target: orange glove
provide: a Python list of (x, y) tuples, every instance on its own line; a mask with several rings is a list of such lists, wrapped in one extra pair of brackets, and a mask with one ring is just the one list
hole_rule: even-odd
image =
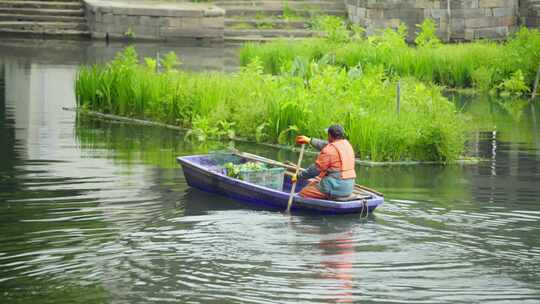
[(299, 144), (309, 144), (311, 140), (310, 138), (306, 136), (301, 135), (296, 137), (296, 143)]
[(291, 181), (292, 183), (296, 183), (297, 181), (297, 175), (295, 174), (291, 176)]

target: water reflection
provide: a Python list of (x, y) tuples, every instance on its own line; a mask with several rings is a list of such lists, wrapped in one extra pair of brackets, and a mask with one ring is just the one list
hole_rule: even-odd
[[(79, 62), (102, 60), (100, 50), (81, 52), (81, 46), (62, 46), (50, 56), (24, 54), (26, 45), (5, 45), (5, 56), (0, 57), (0, 224), (0, 295), (4, 302), (96, 303), (203, 302), (235, 303), (242, 302), (261, 303), (396, 302), (451, 303), (540, 302), (540, 279), (537, 274), (540, 263), (540, 188), (540, 154), (537, 106), (473, 100), (463, 106), (473, 119), (484, 125), (471, 139), (472, 152), (487, 161), (471, 166), (437, 166), (357, 167), (360, 182), (386, 193), (386, 203), (366, 220), (355, 216), (318, 216), (303, 214), (287, 217), (280, 212), (252, 206), (216, 195), (189, 188), (174, 157), (222, 149), (230, 144), (215, 142), (197, 143), (184, 141), (184, 135), (174, 131), (91, 119), (60, 108), (75, 105), (72, 83)], [(250, 144), (234, 143), (236, 148), (280, 160), (296, 160), (297, 153)], [(186, 65), (197, 65), (194, 58)], [(55, 50), (51, 44), (44, 49)]]
[[(238, 68), (237, 46), (224, 44), (190, 43), (183, 43), (129, 42), (112, 42), (83, 40), (79, 41), (66, 40), (38, 39), (4, 38), (0, 42), (0, 62), (15, 62), (25, 64), (66, 65), (76, 66), (83, 64), (105, 63), (114, 58), (117, 52), (128, 46), (135, 46), (140, 58), (162, 56), (171, 51), (175, 52), (182, 61), (181, 68), (191, 70), (203, 70), (234, 71)], [(71, 88), (73, 83), (65, 83), (66, 87)]]

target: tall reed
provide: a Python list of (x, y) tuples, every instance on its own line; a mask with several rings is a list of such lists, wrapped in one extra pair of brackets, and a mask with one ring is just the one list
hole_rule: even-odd
[(533, 82), (540, 59), (540, 30), (522, 28), (505, 42), (499, 43), (486, 41), (452, 44), (429, 43), (419, 46), (408, 45), (405, 41), (406, 29), (402, 27), (397, 31), (388, 29), (377, 35), (365, 38), (360, 37), (349, 30), (349, 39), (345, 41), (329, 41), (329, 37), (311, 38), (300, 41), (282, 41), (266, 43), (253, 43), (243, 46), (240, 52), (241, 64), (245, 65), (255, 58), (259, 59), (267, 73), (277, 74), (281, 73), (280, 67), (299, 58), (309, 61), (319, 59), (326, 55), (333, 57), (335, 64), (349, 69), (358, 66), (364, 67), (383, 64), (388, 73), (394, 73), (401, 76), (413, 76), (421, 80), (449, 87), (479, 87), (479, 74), (474, 72), (483, 69), (488, 74), (489, 88), (496, 88), (518, 70), (523, 73), (525, 83), (530, 87)]

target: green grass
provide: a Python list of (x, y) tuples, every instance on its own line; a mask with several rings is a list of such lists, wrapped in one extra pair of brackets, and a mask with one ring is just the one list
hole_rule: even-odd
[(294, 136), (300, 134), (325, 138), (324, 128), (333, 123), (340, 123), (345, 127), (351, 142), (360, 158), (379, 161), (415, 160), (450, 161), (460, 157), (464, 146), (465, 119), (441, 93), (439, 87), (423, 84), (410, 77), (401, 79), (402, 97), (400, 114), (396, 114), (396, 78), (389, 77), (383, 66), (366, 67), (362, 70), (350, 70), (330, 64), (328, 58), (322, 58), (318, 61), (298, 61), (282, 68), (283, 72), (279, 77), (263, 73), (263, 67), (259, 60), (254, 60), (235, 74), (227, 74), (215, 72), (197, 73), (176, 70), (171, 63), (162, 73), (155, 73), (155, 65), (147, 60), (145, 64), (139, 64), (134, 48), (128, 48), (109, 64), (82, 67), (77, 75), (76, 90), (78, 105), (86, 109), (152, 120), (192, 128), (191, 137), (203, 140), (212, 137), (230, 138), (234, 135), (262, 142), (292, 144)]
[(332, 57), (335, 65), (349, 69), (359, 66), (363, 68), (382, 65), (387, 74), (403, 77), (413, 76), (422, 81), (435, 83), (442, 86), (460, 88), (474, 87), (481, 90), (490, 89), (502, 90), (501, 85), (510, 79), (517, 73), (522, 73), (524, 85), (531, 88), (540, 60), (540, 32), (535, 29), (522, 28), (506, 42), (475, 41), (470, 43), (448, 44), (437, 43), (437, 38), (433, 36), (433, 30), (427, 23), (420, 26), (430, 33), (421, 35), (420, 46), (412, 46), (405, 43), (406, 28), (402, 27), (397, 31), (388, 29), (377, 35), (366, 38), (362, 36), (362, 29), (349, 25), (335, 17), (324, 16), (318, 19), (312, 27), (325, 33), (325, 37), (306, 39), (302, 41), (288, 41), (284, 40), (262, 44), (258, 43), (250, 43), (243, 46), (240, 53), (240, 61), (242, 65), (247, 65), (256, 58), (263, 63), (264, 71), (276, 75), (282, 72), (281, 67), (291, 63), (298, 57), (304, 60), (318, 60), (325, 55)]

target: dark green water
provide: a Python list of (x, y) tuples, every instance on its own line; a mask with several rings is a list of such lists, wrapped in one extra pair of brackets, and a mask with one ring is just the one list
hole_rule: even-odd
[[(58, 52), (71, 50), (63, 55), (49, 51), (50, 55), (28, 55), (17, 46), (5, 44), (0, 47), (0, 221), (0, 303), (338, 303), (540, 303), (540, 297), (540, 113), (539, 109), (519, 102), (507, 104), (480, 98), (458, 102), (486, 132), (474, 133), (470, 148), (472, 153), (487, 159), (478, 165), (460, 166), (358, 167), (359, 181), (386, 194), (386, 203), (367, 219), (354, 216), (283, 215), (279, 212), (250, 207), (235, 201), (189, 188), (173, 157), (223, 148), (231, 143), (194, 144), (184, 141), (182, 134), (166, 130), (115, 123), (81, 117), (60, 108), (74, 106), (73, 81), (79, 62), (103, 61), (89, 45), (67, 47), (59, 43)], [(283, 160), (295, 160), (296, 154), (254, 145), (237, 145), (241, 149)], [(225, 50), (189, 47), (191, 54), (215, 52), (216, 69), (226, 69)], [(204, 57), (192, 56), (188, 65), (194, 68), (206, 68)], [(110, 45), (98, 54), (113, 54)]]

